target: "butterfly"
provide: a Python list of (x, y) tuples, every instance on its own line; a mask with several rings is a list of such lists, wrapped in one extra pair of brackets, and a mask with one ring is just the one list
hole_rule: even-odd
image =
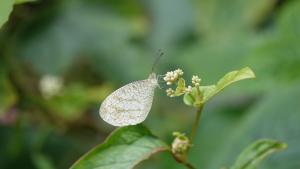
[(152, 105), (154, 93), (155, 88), (159, 85), (155, 73), (151, 73), (147, 79), (143, 80), (136, 81), (128, 84), (118, 89), (108, 96), (102, 103), (99, 110), (100, 117), (105, 121), (110, 124), (114, 126), (123, 126), (139, 124), (145, 120), (147, 116), (150, 111)]

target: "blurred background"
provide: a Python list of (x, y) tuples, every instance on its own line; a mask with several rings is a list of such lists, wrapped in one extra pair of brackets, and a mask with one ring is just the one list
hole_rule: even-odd
[[(185, 78), (190, 79), (192, 75), (199, 75), (204, 85), (213, 84), (227, 72), (249, 66), (256, 72), (257, 79), (243, 81), (228, 88), (206, 105), (196, 139), (190, 155), (190, 160), (197, 168), (216, 169), (230, 166), (244, 147), (259, 138), (273, 138), (286, 142), (290, 146), (287, 150), (276, 154), (264, 161), (260, 168), (271, 169), (293, 169), (300, 168), (300, 9), (300, 0), (147, 0), (129, 0), (125, 1), (109, 0), (41, 0), (15, 6), (9, 20), (0, 31), (0, 169), (66, 169), (82, 155), (94, 146), (102, 142), (114, 128), (103, 121), (97, 114), (101, 101), (114, 90), (125, 84), (133, 81), (147, 78), (157, 54), (158, 49), (162, 49), (165, 54), (154, 71), (158, 74), (164, 74), (168, 71), (177, 68), (183, 69)], [(194, 110), (184, 105), (181, 98), (177, 99), (167, 97), (164, 90), (156, 89), (153, 107), (145, 123), (153, 133), (169, 143), (172, 141), (172, 131), (189, 132), (195, 114)], [(140, 164), (137, 168), (146, 169), (185, 168), (176, 163), (169, 154), (162, 153)]]

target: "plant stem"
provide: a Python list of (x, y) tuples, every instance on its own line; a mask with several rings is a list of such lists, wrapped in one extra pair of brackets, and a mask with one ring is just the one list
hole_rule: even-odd
[(202, 105), (198, 107), (197, 110), (196, 114), (196, 118), (193, 125), (191, 132), (190, 138), (190, 142), (192, 143), (196, 135), (197, 129), (199, 125), (200, 121), (201, 113), (202, 115), (203, 105)]
[(177, 156), (173, 154), (174, 159), (179, 163), (185, 166), (189, 169), (196, 169), (194, 166), (186, 161), (183, 160), (177, 157), (175, 157)]
[[(198, 107), (197, 110), (196, 114), (196, 118), (193, 125), (191, 132), (190, 139), (190, 143), (191, 145), (196, 135), (197, 129), (199, 125), (201, 114), (203, 109), (203, 105), (202, 105)], [(196, 169), (195, 167), (190, 164), (191, 163), (186, 162), (186, 160), (182, 161), (184, 160), (177, 159), (177, 161), (178, 161), (186, 166), (187, 168), (192, 169)], [(185, 155), (187, 156), (188, 150)], [(175, 159), (177, 158), (174, 155)]]
[(183, 163), (187, 168), (192, 169), (196, 169), (194, 166), (189, 163)]
[[(196, 118), (192, 127), (191, 134), (190, 133), (189, 143), (187, 144), (191, 145), (192, 144), (194, 139), (196, 135), (197, 130), (200, 122), (200, 119), (204, 105), (201, 101), (202, 99), (201, 92), (199, 86), (197, 86), (197, 92), (198, 94), (195, 102), (199, 104), (195, 104), (197, 108), (196, 114)], [(178, 162), (186, 166), (187, 168), (192, 169), (197, 169), (194, 166), (187, 162), (187, 160), (189, 148), (187, 148), (183, 153), (179, 154), (179, 156), (177, 156), (175, 152), (173, 155), (173, 156), (177, 162)]]

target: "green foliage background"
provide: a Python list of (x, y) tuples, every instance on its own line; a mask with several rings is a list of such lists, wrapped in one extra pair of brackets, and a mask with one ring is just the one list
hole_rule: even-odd
[[(120, 86), (134, 80), (147, 78), (158, 49), (162, 49), (165, 53), (156, 70), (159, 75), (178, 67), (184, 69), (186, 78), (197, 73), (202, 79), (203, 84), (213, 84), (226, 72), (248, 66), (256, 72), (257, 80), (243, 82), (239, 85), (228, 88), (219, 96), (206, 105), (198, 134), (190, 155), (190, 160), (197, 168), (216, 169), (230, 166), (243, 148), (259, 138), (269, 138), (281, 140), (289, 145), (288, 149), (272, 156), (258, 168), (285, 169), (300, 168), (300, 123), (300, 0), (233, 0), (229, 1), (217, 0), (139, 0), (118, 1), (98, 0), (41, 0), (33, 2), (21, 3), (23, 1), (0, 0), (0, 24), (5, 23), (0, 32), (0, 169), (14, 168), (61, 169), (68, 168), (84, 153), (104, 140), (114, 128), (101, 120), (98, 114), (98, 109), (103, 98)], [(152, 132), (168, 142), (172, 140), (171, 131), (183, 131), (188, 132), (195, 114), (192, 109), (186, 107), (181, 100), (167, 98), (163, 90), (157, 89), (153, 107), (145, 123)], [(65, 83), (61, 94), (50, 99), (43, 98), (38, 86), (40, 79), (47, 74), (51, 74), (62, 77)], [(164, 153), (140, 164), (136, 168), (184, 168), (175, 162), (169, 154)], [(8, 22), (5, 22), (14, 3), (19, 3), (14, 6)]]

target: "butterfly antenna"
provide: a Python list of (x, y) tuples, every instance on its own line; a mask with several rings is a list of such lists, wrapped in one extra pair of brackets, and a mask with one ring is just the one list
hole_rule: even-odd
[(154, 70), (159, 61), (164, 54), (161, 49), (159, 49), (157, 55), (157, 56), (152, 66), (151, 72), (154, 72)]

